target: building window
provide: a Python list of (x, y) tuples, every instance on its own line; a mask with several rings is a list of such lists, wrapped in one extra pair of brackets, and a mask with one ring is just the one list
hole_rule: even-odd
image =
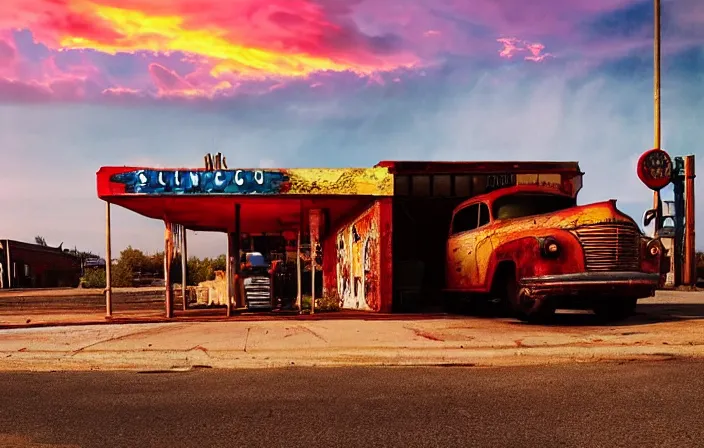
[(415, 196), (430, 196), (430, 177), (426, 175), (417, 175), (412, 177), (412, 194)]
[(457, 197), (471, 197), (471, 175), (456, 175), (454, 178), (454, 195)]
[(436, 196), (446, 197), (451, 196), (451, 175), (434, 175), (433, 178), (433, 195)]
[(409, 180), (408, 176), (395, 176), (394, 195), (405, 196), (409, 195)]
[(488, 176), (484, 175), (476, 175), (478, 176), (473, 176), (472, 180), (472, 184), (471, 188), (474, 195), (478, 195), (486, 193), (487, 191)]
[(24, 275), (25, 277), (29, 277), (30, 275), (30, 266), (26, 264), (24, 264)]

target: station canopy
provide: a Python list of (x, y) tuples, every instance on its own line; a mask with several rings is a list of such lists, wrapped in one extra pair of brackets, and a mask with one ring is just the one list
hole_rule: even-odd
[(240, 204), (240, 231), (244, 233), (275, 233), (307, 226), (308, 218), (302, 211), (310, 209), (327, 209), (332, 219), (358, 212), (376, 198), (393, 195), (393, 176), (386, 167), (363, 168), (277, 169), (163, 169), (139, 167), (102, 167), (97, 173), (97, 190), (99, 198), (147, 217), (183, 225), (190, 230), (229, 232), (235, 231), (235, 205)]

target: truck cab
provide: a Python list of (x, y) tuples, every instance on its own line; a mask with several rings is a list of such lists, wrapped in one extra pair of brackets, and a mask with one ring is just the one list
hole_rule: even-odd
[(446, 292), (450, 293), (450, 301), (462, 300), (468, 296), (474, 299), (491, 299), (525, 320), (545, 318), (558, 309), (592, 309), (596, 314), (608, 319), (625, 318), (633, 313), (638, 299), (652, 296), (665, 279), (661, 268), (664, 249), (659, 239), (646, 237), (633, 219), (618, 210), (615, 199), (577, 207), (575, 192), (557, 188), (553, 185), (533, 184), (501, 188), (465, 201), (454, 209), (446, 244)]

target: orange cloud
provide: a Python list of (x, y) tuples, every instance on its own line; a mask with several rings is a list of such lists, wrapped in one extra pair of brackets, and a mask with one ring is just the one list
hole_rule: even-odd
[(388, 39), (366, 36), (351, 25), (342, 26), (329, 19), (321, 6), (311, 0), (246, 0), (224, 3), (217, 0), (174, 0), (167, 2), (155, 0), (5, 0), (5, 5), (0, 8), (0, 27), (29, 27), (37, 39), (52, 49), (91, 49), (110, 54), (143, 52), (168, 53), (180, 52), (197, 56), (210, 63), (210, 75), (216, 78), (234, 74), (241, 78), (302, 77), (318, 71), (351, 71), (362, 75), (415, 65), (419, 60)]

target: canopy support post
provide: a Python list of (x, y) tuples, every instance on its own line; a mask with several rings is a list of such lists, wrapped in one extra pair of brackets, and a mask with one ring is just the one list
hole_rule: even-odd
[(244, 306), (244, 297), (242, 297), (240, 285), (240, 264), (241, 238), (241, 204), (235, 204), (235, 229), (233, 241), (233, 252), (235, 280), (234, 291), (235, 304), (236, 308), (240, 308)]
[[(111, 257), (111, 203), (106, 201), (106, 251), (105, 262), (106, 260), (105, 268), (106, 284), (105, 289), (106, 311), (106, 319), (112, 318), (112, 280)], [(9, 273), (9, 247), (7, 248), (8, 254), (8, 278), (10, 278)], [(9, 281), (8, 286), (9, 288)]]
[(232, 233), (228, 231), (227, 234), (226, 262), (226, 309), (227, 317), (229, 317), (231, 313), (232, 304), (233, 298), (233, 277), (232, 242)]
[(182, 295), (182, 308), (185, 312), (188, 308), (187, 291), (188, 293), (187, 282), (187, 231), (186, 227), (182, 225), (181, 228), (181, 275), (182, 279), (181, 283)]
[(164, 270), (165, 292), (165, 314), (167, 318), (172, 318), (174, 309), (173, 304), (173, 294), (171, 272), (173, 253), (173, 242), (172, 223), (165, 221), (164, 244)]

